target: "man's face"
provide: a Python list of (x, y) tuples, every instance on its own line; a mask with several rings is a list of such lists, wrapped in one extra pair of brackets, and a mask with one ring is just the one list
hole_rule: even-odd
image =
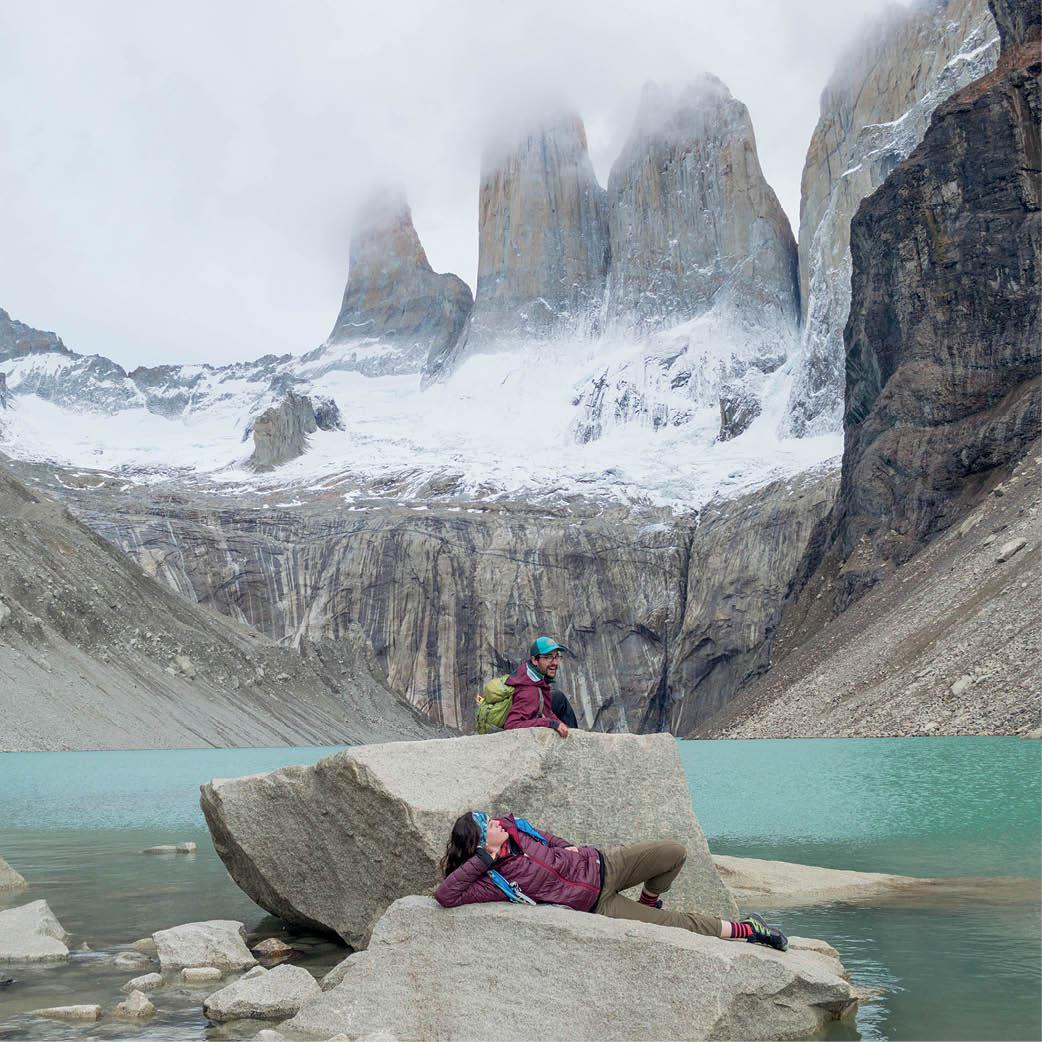
[(561, 654), (558, 650), (547, 655), (541, 655), (536, 657), (535, 661), (537, 670), (550, 680), (555, 678), (559, 668), (561, 660)]

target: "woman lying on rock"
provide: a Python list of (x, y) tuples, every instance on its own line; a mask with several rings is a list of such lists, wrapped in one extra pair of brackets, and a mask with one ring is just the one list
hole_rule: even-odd
[[(682, 844), (671, 841), (651, 842), (600, 850), (594, 847), (578, 847), (513, 815), (491, 820), (483, 811), (467, 812), (455, 822), (441, 866), (445, 874), (434, 895), (444, 908), (491, 901), (563, 905), (575, 910), (685, 929), (699, 934), (766, 945), (784, 952), (788, 947), (786, 935), (754, 914), (733, 922), (703, 913), (666, 910), (661, 899), (683, 866), (687, 852)], [(643, 883), (639, 901), (626, 898), (619, 892)]]

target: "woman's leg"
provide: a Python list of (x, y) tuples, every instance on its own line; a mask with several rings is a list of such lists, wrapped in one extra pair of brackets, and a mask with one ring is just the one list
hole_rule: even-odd
[(627, 898), (617, 893), (605, 893), (596, 909), (596, 913), (614, 918), (633, 920), (665, 926), (676, 927), (707, 936), (719, 937), (723, 936), (721, 919), (717, 917), (695, 912), (687, 912), (655, 908)]
[(657, 896), (668, 890), (683, 866), (687, 855), (686, 848), (676, 841), (657, 841), (610, 849), (602, 852), (605, 865), (604, 895), (620, 892), (643, 883), (646, 893)]

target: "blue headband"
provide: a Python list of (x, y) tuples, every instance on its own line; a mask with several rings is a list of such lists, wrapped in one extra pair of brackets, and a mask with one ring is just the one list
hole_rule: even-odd
[(486, 813), (482, 811), (472, 811), (471, 815), (473, 819), (479, 827), (481, 833), (479, 847), (485, 847), (487, 840), (487, 831), (488, 817)]

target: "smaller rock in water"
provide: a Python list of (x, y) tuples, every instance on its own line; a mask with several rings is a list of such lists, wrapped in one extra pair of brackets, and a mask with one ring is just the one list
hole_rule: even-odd
[(263, 1029), (252, 1038), (251, 1042), (288, 1042), (285, 1036), (273, 1029)]
[(974, 678), (969, 675), (963, 675), (952, 684), (949, 689), (951, 695), (958, 697), (965, 693), (974, 683)]
[(25, 879), (16, 871), (0, 856), (0, 893), (20, 891), (27, 888), (28, 885)]
[(100, 1005), (81, 1004), (79, 1005), (59, 1006), (33, 1010), (32, 1015), (44, 1018), (73, 1021), (78, 1020), (94, 1021), (100, 1019), (102, 1013)]
[(159, 973), (154, 972), (136, 977), (124, 984), (120, 990), (125, 993), (137, 991), (144, 992), (155, 990), (163, 985), (163, 978)]
[(245, 928), (240, 921), (214, 920), (187, 924), (153, 933), (153, 938), (156, 942), (161, 966), (164, 970), (185, 967), (217, 967), (236, 970), (254, 966), (256, 961), (245, 945)]
[(208, 997), (204, 1004), (204, 1014), (213, 1022), (251, 1018), (260, 1019), (282, 1019), (296, 1014), (305, 1002), (321, 993), (319, 985), (307, 970), (300, 967), (284, 965), (254, 976), (244, 977)]
[(194, 854), (197, 850), (197, 844), (192, 841), (177, 843), (175, 849), (177, 853), (188, 854)]
[(138, 989), (131, 992), (127, 999), (117, 1005), (112, 1013), (116, 1018), (126, 1020), (136, 1020), (147, 1019), (155, 1014), (156, 1008), (144, 993)]
[(267, 960), (276, 959), (287, 959), (295, 955), (296, 949), (275, 937), (269, 937), (250, 948), (254, 955)]
[(115, 966), (123, 968), (140, 968), (150, 965), (151, 959), (143, 953), (135, 951), (129, 952), (121, 952), (114, 958), (113, 962)]
[(205, 966), (201, 967), (191, 967), (182, 969), (181, 974), (182, 980), (186, 983), (192, 984), (209, 983), (222, 979), (223, 973), (219, 967)]
[(1023, 538), (1018, 538), (1009, 541), (1002, 545), (996, 559), (998, 563), (1003, 563), (1007, 561), (1011, 558), (1027, 545), (1027, 540)]
[(152, 855), (179, 854), (194, 854), (197, 850), (197, 844), (192, 841), (187, 841), (174, 844), (164, 844), (146, 848), (140, 853)]
[(155, 942), (150, 936), (133, 941), (130, 946), (134, 950), (148, 954), (157, 954), (157, 947)]

